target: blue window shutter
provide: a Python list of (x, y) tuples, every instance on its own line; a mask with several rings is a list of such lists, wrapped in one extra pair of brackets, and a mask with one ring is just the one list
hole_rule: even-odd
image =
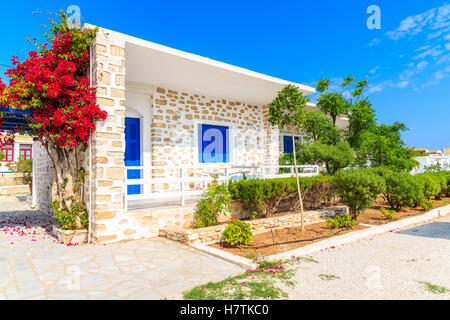
[(198, 141), (199, 163), (227, 163), (230, 161), (229, 138), (229, 129), (227, 126), (223, 126), (203, 124), (199, 124), (198, 129)]
[[(293, 153), (292, 136), (283, 136), (283, 149), (284, 153)], [(300, 141), (300, 138), (298, 137), (294, 137), (295, 142), (296, 141)]]

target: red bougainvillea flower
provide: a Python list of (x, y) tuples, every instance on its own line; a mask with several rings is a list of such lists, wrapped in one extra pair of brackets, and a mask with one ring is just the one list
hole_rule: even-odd
[[(0, 106), (23, 110), (32, 109), (32, 115), (28, 116), (32, 133), (36, 140), (49, 140), (59, 146), (72, 148), (80, 144), (86, 145), (92, 131), (96, 129), (95, 122), (106, 119), (107, 113), (99, 108), (96, 102), (95, 88), (90, 87), (90, 82), (87, 72), (89, 68), (89, 47), (95, 34), (67, 28), (63, 22), (52, 29), (53, 36), (50, 47), (45, 44), (37, 51), (31, 51), (23, 62), (19, 61), (18, 56), (11, 59), (14, 66), (5, 73), (11, 79), (8, 87), (0, 80)], [(0, 117), (0, 129), (4, 121)]]

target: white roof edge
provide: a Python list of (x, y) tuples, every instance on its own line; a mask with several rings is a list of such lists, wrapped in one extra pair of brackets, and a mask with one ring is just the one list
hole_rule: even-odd
[[(137, 45), (163, 52), (197, 62), (220, 68), (226, 70), (242, 74), (248, 76), (276, 83), (284, 86), (290, 84), (297, 87), (308, 96), (316, 92), (315, 88), (305, 85), (293, 82), (270, 76), (226, 63), (218, 61), (198, 55), (179, 50), (145, 40), (101, 27), (98, 27), (109, 32), (117, 34), (124, 38), (128, 42)], [(97, 26), (91, 24), (85, 23), (82, 28), (93, 29), (97, 27)]]

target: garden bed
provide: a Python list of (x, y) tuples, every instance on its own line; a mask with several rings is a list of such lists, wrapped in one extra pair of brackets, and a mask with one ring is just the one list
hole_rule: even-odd
[[(166, 227), (160, 229), (160, 235), (169, 239), (191, 245), (219, 240), (229, 221), (224, 221), (218, 225), (214, 226), (195, 229), (193, 228)], [(275, 214), (270, 217), (253, 220), (243, 219), (251, 225), (253, 234), (263, 233), (269, 229), (274, 229), (297, 226), (301, 224), (301, 216), (299, 211), (280, 214)], [(324, 208), (313, 211), (304, 211), (304, 223), (308, 224), (323, 220), (324, 218), (348, 212), (348, 208), (344, 206), (337, 206), (339, 207)]]
[[(369, 226), (358, 224), (349, 230), (341, 230), (338, 234), (334, 234), (340, 229), (328, 229), (325, 222), (316, 223), (305, 225), (305, 231), (301, 234), (299, 226), (276, 229), (266, 232), (254, 235), (252, 243), (247, 246), (233, 247), (227, 246), (217, 243), (209, 244), (210, 247), (247, 258), (252, 260), (260, 255), (268, 256), (278, 254), (298, 248), (326, 239), (327, 238), (316, 239), (321, 237), (328, 236), (332, 237), (368, 228)], [(358, 216), (358, 223), (376, 225), (380, 225), (423, 214), (428, 211), (421, 208), (403, 208), (397, 212), (394, 218), (390, 219), (383, 218), (379, 208), (383, 207), (390, 209), (383, 197), (378, 197), (376, 204)], [(450, 203), (450, 197), (444, 197), (440, 200), (432, 200), (435, 208), (446, 205)], [(277, 245), (270, 246), (262, 248), (252, 248), (278, 243), (301, 240), (308, 240), (311, 239), (317, 240), (306, 241)]]
[[(399, 220), (422, 214), (428, 211), (420, 207), (416, 208), (405, 207), (398, 211), (397, 210), (394, 218), (390, 219), (385, 219), (380, 212), (380, 210), (383, 206), (385, 209), (392, 210), (388, 204), (382, 196), (379, 196), (375, 204), (364, 212), (359, 215), (358, 216), (357, 222), (362, 223), (374, 225), (380, 225)], [(441, 200), (432, 200), (435, 209), (436, 208), (450, 203), (450, 197), (442, 197)]]
[(214, 248), (223, 250), (230, 253), (242, 256), (249, 259), (253, 259), (259, 255), (263, 255), (268, 256), (288, 251), (305, 246), (324, 239), (321, 239), (285, 244), (269, 246), (264, 248), (255, 249), (249, 246), (261, 246), (278, 243), (301, 240), (307, 240), (332, 235), (339, 231), (340, 231), (336, 236), (350, 232), (369, 228), (361, 225), (356, 225), (352, 230), (328, 229), (325, 222), (316, 223), (305, 225), (305, 231), (301, 233), (301, 227), (299, 226), (274, 230), (254, 235), (252, 243), (248, 246), (232, 247), (224, 246), (218, 243), (211, 244), (210, 246)]

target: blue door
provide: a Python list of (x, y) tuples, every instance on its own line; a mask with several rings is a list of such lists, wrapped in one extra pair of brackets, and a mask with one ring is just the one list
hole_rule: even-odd
[[(140, 118), (135, 118), (125, 117), (125, 166), (141, 166), (140, 156), (141, 152), (140, 147)], [(141, 185), (128, 185), (127, 190), (128, 195), (141, 194)], [(127, 170), (127, 179), (141, 179), (141, 170)]]

